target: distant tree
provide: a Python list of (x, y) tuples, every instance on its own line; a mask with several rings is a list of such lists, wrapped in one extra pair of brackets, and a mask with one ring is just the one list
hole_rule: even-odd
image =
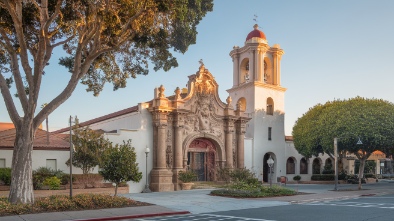
[[(46, 118), (51, 113), (69, 98), (79, 82), (88, 86), (87, 91), (92, 91), (96, 97), (102, 89), (105, 83), (112, 83), (115, 90), (126, 86), (126, 80), (131, 77), (135, 78), (139, 74), (148, 75), (148, 65), (150, 61), (155, 71), (162, 69), (166, 71), (178, 65), (175, 57), (171, 54), (171, 50), (183, 53), (187, 51), (188, 46), (195, 43), (197, 32), (196, 27), (202, 19), (213, 7), (213, 0), (97, 0), (93, 1), (77, 0), (20, 0), (8, 1), (0, 0), (0, 90), (10, 117), (16, 129), (16, 134), (12, 165), (12, 182), (9, 195), (9, 201), (14, 204), (19, 203), (30, 203), (34, 201), (32, 178), (32, 152), (35, 133), (38, 127)], [(47, 73), (43, 70), (49, 65), (56, 48), (62, 48), (69, 56), (61, 58), (59, 64), (67, 68), (71, 74), (66, 86), (59, 94), (55, 94), (53, 100), (40, 110), (36, 110), (44, 75), (60, 73)], [(18, 98), (13, 98), (10, 87), (15, 86)], [(16, 102), (19, 101), (23, 113), (18, 113)]]
[[(322, 153), (326, 153), (332, 156), (334, 151), (333, 144), (333, 139), (338, 137), (338, 151), (344, 154), (348, 152), (355, 154), (360, 161), (359, 179), (359, 189), (361, 189), (361, 179), (363, 176), (364, 167), (366, 159), (376, 150), (383, 150), (392, 149), (394, 145), (394, 104), (390, 102), (379, 99), (370, 99), (359, 97), (346, 100), (337, 100), (329, 102), (323, 105), (319, 104), (312, 108), (300, 118), (297, 121), (293, 129), (293, 136), (295, 148), (303, 155), (309, 157)], [(363, 144), (357, 145), (358, 138), (360, 138)]]
[[(110, 141), (104, 138), (103, 134), (97, 131), (93, 130), (88, 127), (81, 128), (78, 124), (73, 128), (72, 142), (74, 149), (72, 163), (74, 167), (81, 168), (83, 172), (83, 174), (87, 174), (97, 166), (99, 165), (101, 158), (102, 154), (104, 153), (105, 149), (112, 145)], [(67, 166), (70, 166), (70, 159), (66, 163)]]
[(139, 172), (138, 162), (136, 164), (136, 155), (134, 147), (131, 146), (131, 139), (126, 142), (124, 140), (123, 144), (119, 145), (117, 144), (113, 147), (106, 149), (102, 157), (102, 160), (100, 164), (100, 169), (99, 173), (102, 175), (105, 180), (115, 183), (115, 197), (117, 194), (117, 190), (120, 183), (129, 181), (138, 182), (142, 179), (142, 172)]

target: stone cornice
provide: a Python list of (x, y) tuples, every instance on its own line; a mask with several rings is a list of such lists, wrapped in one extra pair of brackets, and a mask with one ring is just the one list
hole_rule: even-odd
[(268, 84), (256, 81), (252, 82), (250, 82), (242, 84), (238, 86), (236, 86), (227, 90), (228, 94), (229, 93), (240, 90), (241, 89), (246, 89), (248, 87), (255, 86), (270, 89), (274, 90), (279, 91), (285, 92), (287, 89), (280, 86)]

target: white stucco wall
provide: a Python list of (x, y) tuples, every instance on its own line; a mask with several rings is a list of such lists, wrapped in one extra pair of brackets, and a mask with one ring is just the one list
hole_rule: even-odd
[[(137, 193), (141, 192), (144, 188), (146, 183), (146, 156), (145, 151), (146, 147), (149, 147), (151, 152), (148, 155), (148, 173), (152, 168), (153, 162), (152, 158), (153, 154), (152, 152), (153, 148), (153, 140), (152, 117), (148, 110), (145, 107), (142, 103), (140, 111), (130, 114), (125, 117), (121, 117), (98, 124), (91, 125), (91, 129), (100, 129), (107, 128), (103, 130), (117, 130), (117, 133), (106, 133), (103, 135), (115, 144), (121, 144), (125, 141), (132, 139), (132, 145), (135, 149), (137, 156), (137, 162), (139, 167), (139, 171), (143, 173), (143, 177), (140, 182), (136, 183), (132, 182), (128, 182), (129, 186), (129, 193)], [(129, 125), (124, 124), (124, 122), (133, 122)], [(120, 126), (116, 126), (118, 122)], [(121, 128), (122, 125), (125, 128)]]
[[(41, 167), (46, 167), (46, 160), (50, 159), (52, 160), (56, 160), (56, 169), (59, 170), (63, 171), (65, 173), (69, 173), (70, 169), (65, 163), (69, 158), (70, 151), (69, 153), (69, 151), (61, 150), (63, 151), (55, 150), (33, 150), (32, 159), (32, 169), (35, 170)], [(6, 160), (6, 167), (11, 167), (12, 161), (12, 155), (13, 151), (11, 150), (1, 150), (0, 153), (0, 157), (1, 159), (5, 158)], [(82, 174), (82, 170), (78, 168), (73, 167), (73, 174)], [(96, 167), (92, 172), (93, 173), (98, 173), (98, 171)]]

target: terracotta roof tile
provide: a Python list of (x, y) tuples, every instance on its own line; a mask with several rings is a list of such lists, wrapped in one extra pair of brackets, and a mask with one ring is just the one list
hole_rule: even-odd
[[(59, 136), (58, 135), (50, 134), (49, 140), (49, 144), (47, 144), (47, 132), (41, 129), (37, 129), (35, 136), (35, 139), (33, 145), (33, 149), (36, 150), (40, 149), (43, 150), (62, 150), (60, 149), (68, 150), (70, 145), (67, 141), (63, 139)], [(0, 131), (0, 149), (13, 149), (14, 145), (14, 142), (16, 134), (16, 130), (17, 129), (13, 128), (12, 129), (4, 130), (5, 131)]]
[(293, 141), (293, 136), (285, 136), (285, 141)]

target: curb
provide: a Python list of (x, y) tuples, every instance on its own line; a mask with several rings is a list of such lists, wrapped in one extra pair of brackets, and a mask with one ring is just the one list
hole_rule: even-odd
[(113, 220), (130, 219), (141, 218), (158, 216), (162, 216), (179, 215), (188, 214), (191, 212), (187, 211), (181, 211), (177, 212), (168, 212), (158, 213), (144, 214), (128, 215), (124, 216), (106, 217), (98, 218), (80, 219), (76, 219), (72, 221), (108, 221)]

